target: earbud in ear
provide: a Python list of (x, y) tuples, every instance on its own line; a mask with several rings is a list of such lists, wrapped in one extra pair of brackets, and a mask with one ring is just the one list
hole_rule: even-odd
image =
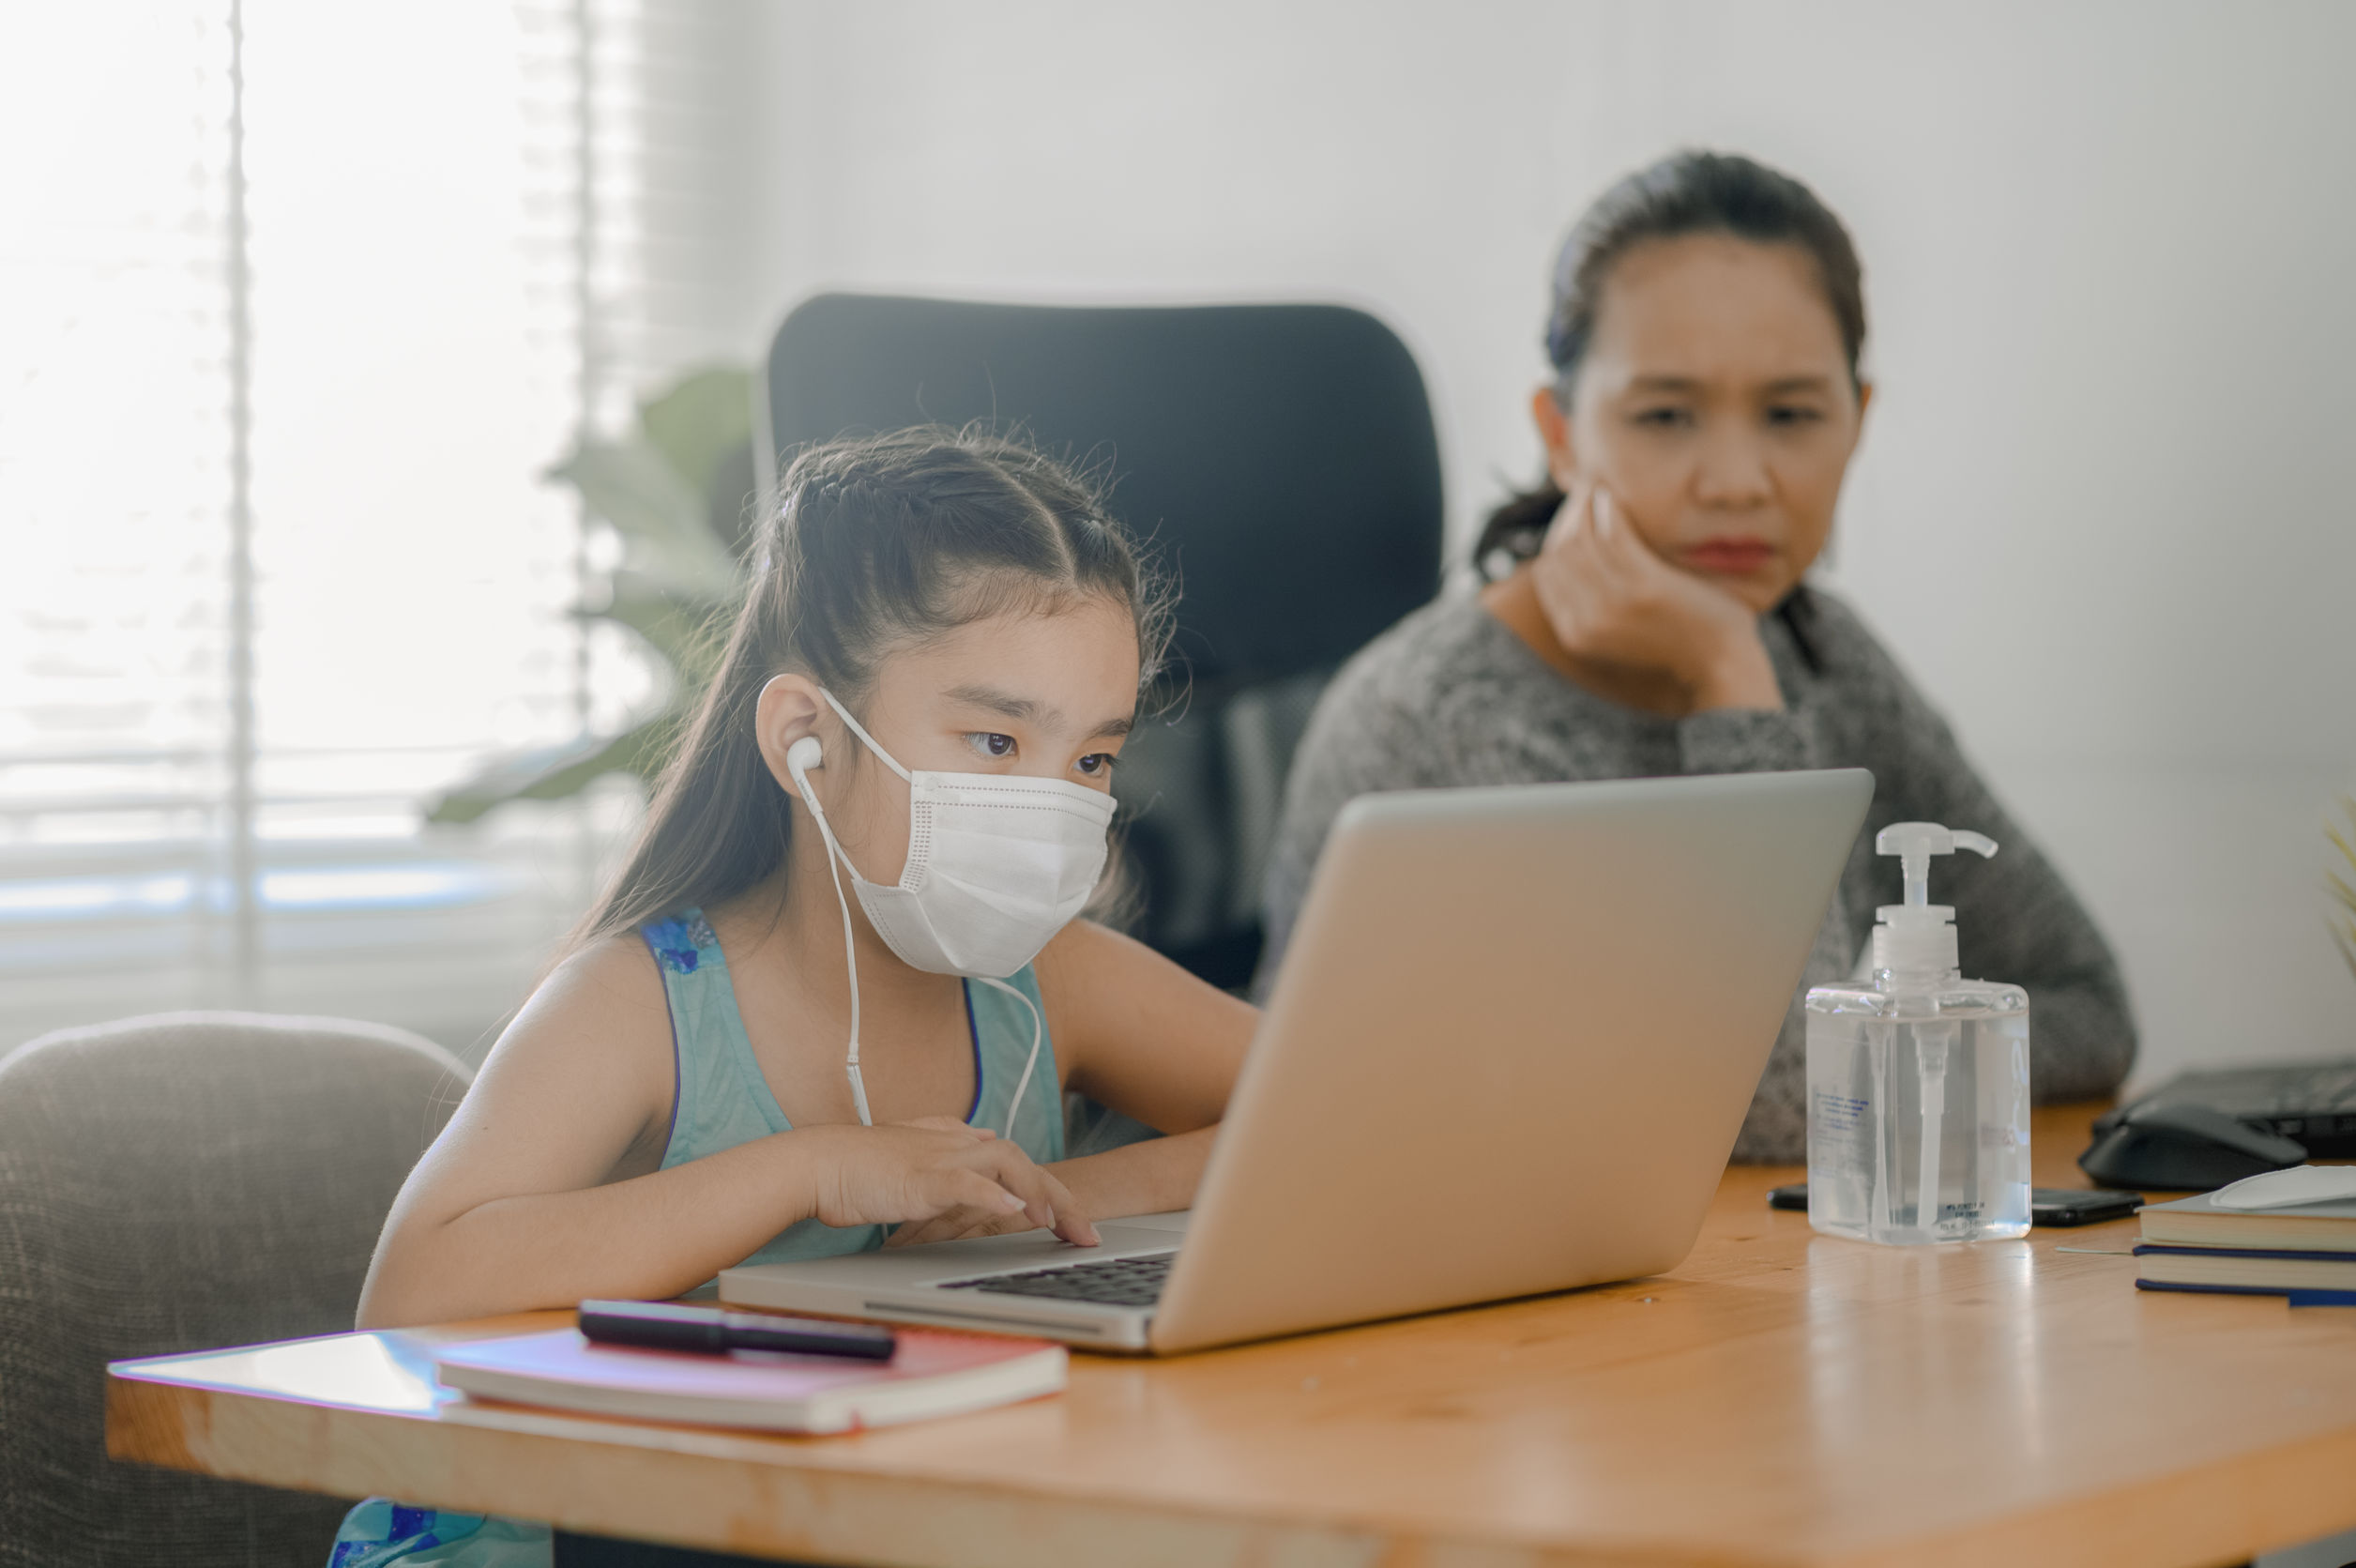
[(784, 761), (789, 774), (806, 792), (808, 788), (805, 776), (808, 770), (823, 765), (823, 753), (820, 741), (813, 736), (806, 736), (795, 741), (789, 748)]

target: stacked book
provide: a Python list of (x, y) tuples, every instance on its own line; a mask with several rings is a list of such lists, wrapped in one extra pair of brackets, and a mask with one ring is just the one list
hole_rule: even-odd
[(574, 1327), (551, 1332), (464, 1343), (439, 1349), (434, 1367), (441, 1384), (469, 1395), (469, 1401), (443, 1407), (443, 1418), (482, 1424), (516, 1426), (502, 1407), (526, 1406), (625, 1419), (808, 1433), (843, 1432), (975, 1411), (1062, 1391), (1069, 1359), (1063, 1347), (1037, 1341), (923, 1330), (902, 1330), (889, 1360), (873, 1360), (743, 1350), (708, 1354), (591, 1343)]
[(2343, 1198), (2282, 1207), (2234, 1208), (2214, 1201), (2233, 1192), (2230, 1188), (2141, 1210), (2141, 1243), (2135, 1248), (2140, 1289), (2288, 1296), (2292, 1305), (2356, 1305), (2356, 1199)]

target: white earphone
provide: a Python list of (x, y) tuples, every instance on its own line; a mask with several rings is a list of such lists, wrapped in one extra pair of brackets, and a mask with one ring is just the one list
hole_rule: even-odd
[[(823, 747), (815, 736), (806, 736), (793, 742), (786, 754), (785, 765), (789, 775), (805, 794), (810, 793), (805, 774), (812, 769), (823, 766)], [(818, 809), (814, 801), (810, 802), (813, 811)]]
[[(846, 964), (850, 988), (850, 1031), (845, 1068), (860, 1123), (873, 1126), (859, 1062), (860, 1008), (854, 930), (839, 863), (849, 864), (834, 838), (822, 803), (809, 783), (808, 772), (823, 766), (823, 747), (816, 736), (804, 736), (791, 743), (784, 758), (786, 770), (813, 818), (828, 850), (828, 864), (843, 916)], [(1010, 1104), (1004, 1135), (1011, 1138), (1041, 1050), (1045, 1029), (1039, 1007), (1019, 989), (996, 977), (968, 976), (1020, 1001), (1033, 1018), (1034, 1039)], [(847, 724), (889, 762), (889, 758), (837, 703), (836, 709)], [(895, 771), (906, 772), (892, 762)]]
[(824, 808), (806, 777), (811, 769), (823, 766), (823, 746), (815, 736), (805, 736), (793, 742), (786, 753), (785, 767), (828, 845), (828, 864), (842, 909), (850, 990), (850, 1034), (846, 1056), (846, 1072), (859, 1121), (864, 1125), (874, 1125), (859, 1066), (859, 997), (853, 928), (847, 902), (844, 895), (829, 828)]

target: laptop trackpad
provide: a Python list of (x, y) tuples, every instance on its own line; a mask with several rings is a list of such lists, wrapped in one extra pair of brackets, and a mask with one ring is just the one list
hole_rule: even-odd
[(1096, 1225), (1102, 1244), (1091, 1249), (1068, 1244), (1044, 1230), (927, 1244), (861, 1256), (868, 1265), (888, 1264), (910, 1284), (1172, 1251), (1181, 1241), (1189, 1214), (1179, 1211), (1103, 1222)]
[[(1167, 1234), (1183, 1235), (1191, 1217), (1191, 1210), (1178, 1210), (1153, 1214), (1128, 1216), (1108, 1224), (1124, 1229), (1138, 1228), (1155, 1230)], [(1101, 1233), (1107, 1227), (1099, 1226)]]

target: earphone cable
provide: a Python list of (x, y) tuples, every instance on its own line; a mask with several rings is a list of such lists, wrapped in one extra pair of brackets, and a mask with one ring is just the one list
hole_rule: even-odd
[(846, 968), (849, 980), (851, 1021), (845, 1070), (853, 1095), (856, 1111), (862, 1125), (874, 1126), (859, 1064), (860, 1041), (859, 1036), (860, 1012), (854, 928), (837, 861), (842, 856), (822, 806), (808, 784), (806, 769), (796, 776), (828, 851), (828, 865), (842, 916), (845, 944)]
[(1012, 1142), (1015, 1122), (1019, 1115), (1025, 1094), (1040, 1056), (1043, 1040), (1043, 1019), (1038, 1006), (1021, 990), (1003, 980), (981, 976), (975, 976), (983, 983), (1013, 997), (1029, 1011), (1034, 1022), (1034, 1037), (1026, 1064), (1018, 1079), (1007, 1114), (1003, 1136)]

